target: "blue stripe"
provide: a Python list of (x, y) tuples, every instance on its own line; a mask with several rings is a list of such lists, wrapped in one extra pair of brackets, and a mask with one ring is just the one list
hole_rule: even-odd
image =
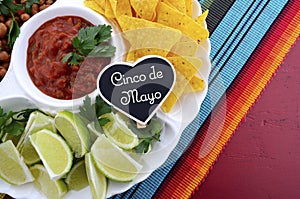
[[(119, 194), (114, 198), (143, 198), (147, 199), (152, 197), (174, 165), (193, 140), (200, 127), (211, 113), (213, 115), (213, 109), (243, 67), (270, 27), (281, 11), (288, 2), (288, 0), (257, 1), (249, 11), (246, 18), (241, 20), (241, 24), (236, 24), (244, 14), (241, 10), (246, 11), (250, 5), (249, 1), (237, 0), (224, 18), (211, 37), (212, 48), (211, 55), (212, 57), (216, 56), (217, 64), (215, 67), (216, 72), (210, 76), (210, 85), (208, 94), (203, 103), (200, 112), (196, 118), (184, 131), (178, 144), (164, 165), (160, 168), (151, 174), (151, 176), (143, 182), (135, 186), (124, 194)], [(227, 51), (220, 51), (221, 53), (217, 54), (218, 49), (222, 46), (223, 42), (226, 42)], [(229, 39), (226, 39), (233, 30), (235, 25), (239, 25)], [(219, 73), (218, 69), (222, 69)]]

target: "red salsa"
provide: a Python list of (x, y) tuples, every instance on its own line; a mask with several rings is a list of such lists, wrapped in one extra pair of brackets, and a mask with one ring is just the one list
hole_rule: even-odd
[(83, 18), (74, 16), (65, 16), (61, 17), (57, 17), (48, 21), (39, 27), (29, 40), (27, 52), (27, 68), (30, 76), (34, 84), (44, 93), (52, 97), (59, 99), (64, 99), (66, 100), (78, 98), (90, 93), (96, 89), (96, 81), (99, 73), (103, 67), (110, 63), (110, 58), (87, 58), (84, 62), (79, 65), (70, 65), (61, 61), (64, 56), (70, 52), (74, 51), (71, 41), (78, 33), (78, 32), (82, 27), (91, 26), (92, 24)]

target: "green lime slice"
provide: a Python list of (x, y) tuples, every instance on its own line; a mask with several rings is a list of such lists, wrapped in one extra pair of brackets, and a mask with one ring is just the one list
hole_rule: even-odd
[(97, 168), (90, 153), (87, 153), (85, 156), (85, 161), (86, 171), (88, 178), (88, 180), (93, 197), (93, 198), (98, 199), (104, 199), (106, 198), (107, 186), (107, 180), (106, 178)]
[(95, 161), (95, 163), (99, 170), (108, 178), (116, 181), (123, 182), (132, 181), (136, 176), (142, 167), (142, 166), (121, 149), (104, 136), (99, 136), (93, 145), (91, 149), (91, 153)]
[(47, 172), (47, 171), (43, 165), (37, 164), (31, 167), (30, 166), (30, 170), (35, 179), (34, 183), (38, 190), (42, 193), (49, 199), (59, 199), (63, 197), (67, 192), (68, 190), (66, 185), (62, 179), (56, 180), (52, 180)]
[(51, 179), (59, 179), (69, 172), (71, 168), (73, 158), (71, 150), (63, 138), (56, 134), (48, 130), (41, 130), (29, 136), (31, 144), (32, 144), (39, 156), (48, 172)]
[(54, 118), (50, 116), (44, 114), (38, 111), (36, 111), (31, 113), (27, 123), (23, 134), (18, 143), (17, 147), (21, 154), (24, 158), (24, 160), (27, 165), (31, 165), (36, 163), (40, 161), (39, 155), (36, 152), (34, 148), (31, 144), (29, 140), (29, 135), (31, 135), (43, 129), (47, 129), (53, 132), (57, 132), (54, 123)]
[(73, 190), (77, 190), (77, 191), (82, 189), (89, 185), (87, 176), (86, 172), (85, 161), (83, 160), (81, 160), (74, 165), (71, 170), (68, 174), (65, 180), (66, 183), (68, 187), (68, 189)]
[(55, 125), (58, 130), (67, 142), (71, 148), (75, 153), (75, 158), (79, 158), (83, 157), (85, 153), (87, 153), (90, 148), (91, 142), (89, 132), (84, 122), (75, 114), (71, 112), (65, 111), (63, 111), (58, 113), (55, 117), (54, 122), (55, 120)]
[(0, 164), (0, 177), (5, 181), (11, 184), (16, 185), (21, 185), (30, 182), (32, 182), (34, 179), (25, 163), (24, 162), (18, 151), (11, 140), (10, 140), (0, 144), (0, 155), (1, 159)]
[(105, 118), (109, 120), (106, 124), (102, 127), (105, 135), (107, 136), (109, 140), (118, 146), (124, 149), (128, 150), (132, 149), (138, 145), (139, 141), (137, 135), (132, 132), (127, 126), (124, 120), (117, 114), (115, 114), (111, 112), (103, 115), (99, 118)]

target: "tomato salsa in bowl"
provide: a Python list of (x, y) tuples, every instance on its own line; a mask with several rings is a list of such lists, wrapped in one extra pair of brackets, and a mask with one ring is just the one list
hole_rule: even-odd
[[(47, 9), (35, 15), (21, 27), (21, 32), (15, 43), (12, 55), (12, 61), (11, 65), (19, 85), (20, 85), (27, 95), (40, 106), (58, 109), (73, 109), (81, 105), (85, 95), (89, 95), (93, 97), (97, 95), (96, 86), (97, 77), (102, 68), (111, 62), (111, 60), (122, 60), (123, 41), (118, 35), (117, 29), (106, 19), (95, 12), (81, 5), (68, 5), (60, 3), (59, 5), (54, 5)], [(103, 24), (112, 25), (112, 39), (108, 42), (117, 49), (113, 58), (101, 58), (88, 57), (79, 65), (72, 65), (62, 62), (62, 58), (68, 53), (74, 50), (72, 46), (71, 39), (78, 34), (79, 30), (84, 27)]]

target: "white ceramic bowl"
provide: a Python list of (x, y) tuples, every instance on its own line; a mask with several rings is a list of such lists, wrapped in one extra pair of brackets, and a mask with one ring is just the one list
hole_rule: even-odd
[[(24, 91), (25, 95), (31, 99), (39, 108), (52, 112), (64, 109), (72, 110), (76, 110), (78, 106), (82, 104), (84, 97), (76, 99), (70, 100), (62, 100), (51, 97), (47, 95), (42, 92), (35, 86), (30, 77), (28, 73), (26, 63), (27, 55), (28, 41), (31, 36), (41, 25), (50, 20), (57, 17), (62, 16), (78, 16), (83, 18), (95, 25), (101, 24), (105, 24), (112, 25), (106, 19), (90, 9), (84, 6), (75, 4), (76, 5), (72, 5), (59, 3), (50, 7), (35, 15), (28, 21), (22, 25), (20, 34), (14, 45), (13, 52), (12, 50), (11, 66), (8, 70), (13, 70), (13, 72), (17, 81), (14, 85), (14, 88), (18, 86), (22, 89), (13, 88), (10, 90), (16, 91), (20, 90)], [(117, 47), (116, 55), (111, 59), (114, 61), (122, 57), (123, 42), (119, 36), (118, 38), (118, 30), (113, 27), (113, 30), (111, 42), (112, 45)], [(93, 98), (98, 94), (96, 90), (89, 95)], [(13, 85), (8, 85), (6, 86), (10, 87)]]

